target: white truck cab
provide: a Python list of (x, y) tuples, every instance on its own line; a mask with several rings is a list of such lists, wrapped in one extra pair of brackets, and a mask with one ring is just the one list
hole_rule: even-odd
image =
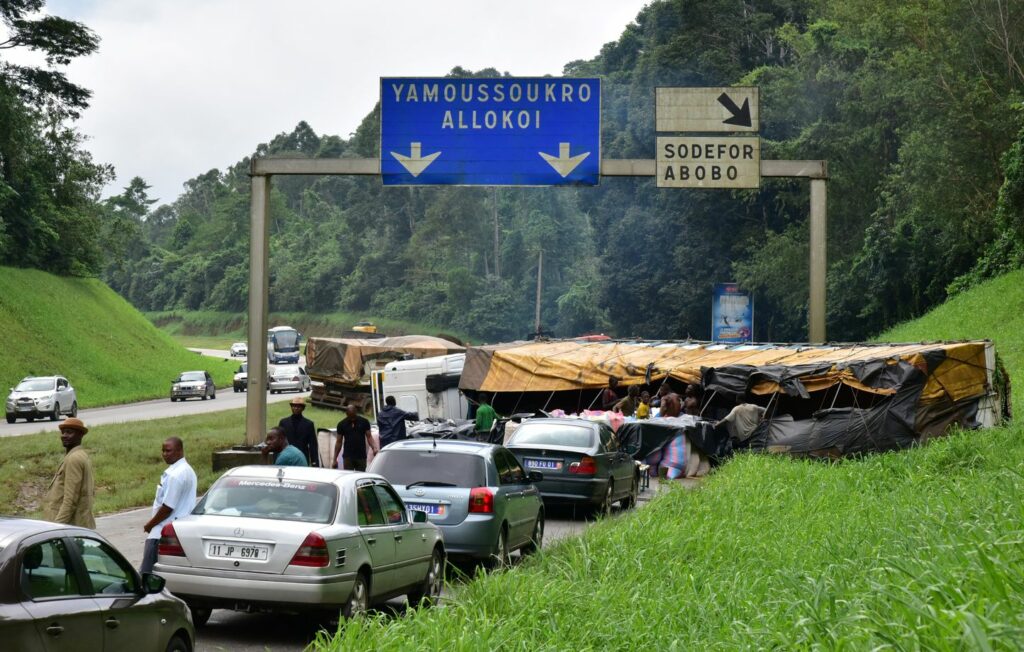
[(384, 405), (384, 398), (389, 395), (395, 397), (398, 408), (411, 412), (417, 412), (421, 420), (430, 419), (465, 419), (468, 412), (468, 402), (458, 388), (465, 359), (465, 354), (460, 353), (429, 358), (391, 362), (386, 364), (383, 370), (373, 372), (371, 376), (374, 416)]

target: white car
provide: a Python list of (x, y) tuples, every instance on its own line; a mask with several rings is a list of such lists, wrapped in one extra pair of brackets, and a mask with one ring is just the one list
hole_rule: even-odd
[(280, 365), (273, 368), (269, 373), (268, 387), (271, 393), (277, 393), (285, 391), (295, 391), (299, 392), (308, 391), (311, 387), (311, 380), (304, 368), (298, 365)]
[(248, 352), (247, 343), (241, 342), (236, 342), (231, 345), (229, 352), (230, 356), (234, 357), (238, 356), (243, 357), (247, 357)]
[(53, 421), (59, 420), (62, 415), (77, 416), (78, 408), (76, 391), (64, 376), (47, 376), (45, 377), (26, 377), (16, 387), (12, 388), (6, 400), (5, 409), (7, 423), (13, 424), (19, 417), (31, 422), (38, 418), (48, 418)]
[(190, 605), (196, 626), (204, 624), (214, 608), (248, 611), (312, 612), (332, 609), (347, 617), (362, 613), (371, 605), (404, 593), (412, 604), (430, 605), (440, 597), (446, 553), (440, 529), (422, 512), (410, 512), (388, 482), (378, 474), (305, 467), (260, 465), (233, 468), (216, 481), (190, 514), (162, 527), (155, 573), (164, 578), (170, 591)]

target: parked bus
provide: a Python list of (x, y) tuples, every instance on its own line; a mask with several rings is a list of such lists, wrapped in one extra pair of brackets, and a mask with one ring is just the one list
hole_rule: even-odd
[(268, 330), (268, 343), (267, 347), (268, 363), (273, 364), (297, 364), (299, 361), (302, 335), (297, 330), (289, 326), (278, 326)]

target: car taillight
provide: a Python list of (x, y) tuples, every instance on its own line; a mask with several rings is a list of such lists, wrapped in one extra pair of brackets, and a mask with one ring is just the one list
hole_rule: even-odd
[(492, 492), (488, 488), (482, 487), (476, 487), (471, 490), (469, 501), (469, 513), (493, 513), (494, 509), (494, 497)]
[(289, 565), (312, 567), (326, 567), (329, 563), (329, 555), (326, 542), (322, 536), (314, 532), (308, 535), (296, 552)]
[(578, 462), (574, 462), (569, 465), (569, 471), (571, 474), (594, 475), (597, 471), (596, 461), (593, 457), (585, 456)]
[(290, 380), (295, 381), (300, 381), (300, 377), (296, 376), (295, 376)]
[(176, 534), (173, 524), (168, 523), (162, 528), (158, 546), (158, 555), (169, 556), (177, 556), (184, 557), (185, 553)]

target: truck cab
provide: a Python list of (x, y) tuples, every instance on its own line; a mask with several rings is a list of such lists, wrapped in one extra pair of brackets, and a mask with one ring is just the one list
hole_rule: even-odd
[(371, 379), (374, 415), (384, 406), (384, 398), (389, 395), (395, 397), (398, 408), (411, 412), (417, 412), (421, 419), (465, 419), (468, 411), (468, 402), (458, 388), (465, 359), (464, 353), (427, 358), (389, 362), (383, 370), (372, 372)]

